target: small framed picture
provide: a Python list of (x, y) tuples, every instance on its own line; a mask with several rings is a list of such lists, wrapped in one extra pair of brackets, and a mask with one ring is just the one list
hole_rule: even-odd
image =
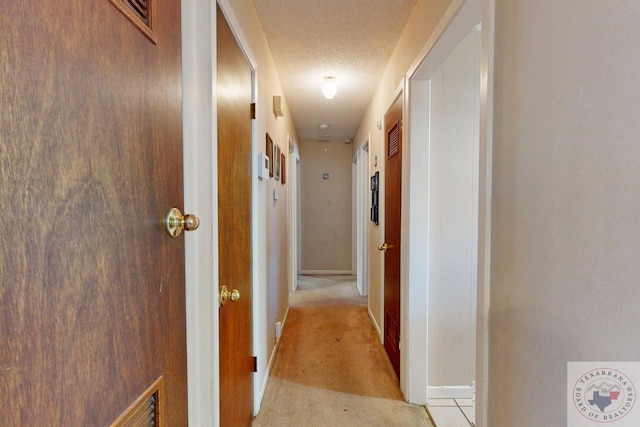
[(379, 221), (379, 172), (376, 172), (371, 178), (371, 221), (378, 225)]
[(274, 146), (273, 142), (268, 133), (266, 133), (266, 146), (265, 150), (266, 154), (269, 158), (269, 177), (273, 177), (274, 175), (273, 165), (274, 161), (273, 154)]
[(276, 180), (280, 180), (281, 170), (281, 150), (279, 146), (280, 145), (274, 144), (273, 147), (273, 175)]
[(286, 168), (285, 164), (286, 160), (285, 155), (284, 153), (281, 153), (281, 183), (284, 184), (286, 183)]

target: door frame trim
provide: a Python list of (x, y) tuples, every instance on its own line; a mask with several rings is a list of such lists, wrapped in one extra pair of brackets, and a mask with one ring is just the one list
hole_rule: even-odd
[[(189, 424), (215, 427), (220, 425), (219, 347), (218, 296), (218, 265), (217, 156), (216, 137), (217, 133), (216, 80), (216, 4), (205, 0), (191, 0), (182, 3), (183, 133), (185, 211), (197, 213), (200, 217), (200, 229), (195, 233), (188, 233), (185, 237), (185, 275), (187, 316), (187, 360)], [(252, 70), (252, 102), (257, 102), (258, 93), (257, 86), (258, 77), (257, 62), (242, 31), (229, 0), (217, 0)], [(258, 276), (258, 215), (252, 215), (253, 253), (253, 291), (255, 296)], [(253, 155), (255, 164), (252, 170), (252, 211), (257, 212), (258, 203), (257, 188), (257, 155)], [(257, 153), (257, 120), (252, 121), (252, 153)], [(254, 297), (254, 332), (257, 317), (256, 310), (260, 310), (259, 299)], [(257, 334), (254, 333), (253, 341), (255, 352), (261, 348), (255, 343)], [(256, 385), (254, 381), (254, 399), (258, 399)], [(259, 407), (254, 403), (254, 411)]]
[[(495, 0), (453, 0), (406, 76), (405, 149), (403, 153), (403, 210), (402, 218), (403, 236), (407, 236), (410, 229), (413, 240), (410, 247), (408, 239), (403, 239), (402, 250), (407, 260), (401, 269), (406, 291), (404, 301), (410, 302), (402, 307), (402, 318), (411, 320), (406, 325), (401, 342), (402, 370), (401, 387), (406, 399), (413, 403), (426, 404), (427, 393), (426, 326), (427, 291), (421, 284), (425, 283), (427, 268), (415, 259), (428, 253), (425, 244), (421, 246), (415, 236), (426, 233), (424, 219), (425, 208), (414, 206), (419, 201), (411, 198), (415, 189), (409, 182), (426, 182), (424, 175), (427, 171), (422, 158), (428, 155), (428, 149), (417, 144), (412, 146), (411, 141), (424, 140), (416, 118), (414, 126), (411, 119), (425, 111), (413, 99), (428, 93), (428, 88), (417, 79), (420, 68), (439, 40), (450, 30), (454, 31), (458, 21), (470, 13), (466, 6), (475, 5), (480, 7), (480, 22), (482, 26), (480, 62), (480, 135), (478, 221), (478, 236), (476, 358), (476, 426), (487, 426), (488, 354), (488, 325), (490, 273), (491, 199), (491, 183), (493, 83), (493, 59)], [(408, 179), (404, 181), (405, 166)]]
[(371, 137), (370, 132), (366, 139), (359, 146), (355, 154), (357, 174), (356, 175), (356, 243), (355, 247), (360, 249), (356, 251), (356, 266), (357, 288), (361, 296), (368, 296), (369, 292), (369, 250), (370, 240), (369, 231), (370, 213), (369, 209), (370, 201), (370, 153), (369, 148)]
[[(185, 279), (187, 347), (188, 413), (190, 424), (206, 426), (214, 426), (219, 424), (218, 389), (214, 386), (217, 375), (217, 360), (212, 349), (218, 338), (216, 291), (218, 286), (217, 267), (217, 208), (217, 177), (215, 173), (217, 162), (217, 154), (215, 149), (216, 121), (209, 118), (216, 116), (216, 106), (213, 96), (216, 82), (204, 71), (215, 67), (215, 34), (216, 28), (215, 5), (205, 0), (182, 1), (181, 11), (182, 19), (183, 118), (184, 206), (186, 211), (198, 214), (200, 218), (199, 231), (185, 234)], [(211, 96), (201, 96), (207, 93)]]
[(289, 262), (288, 269), (290, 292), (295, 292), (297, 288), (298, 260), (298, 235), (297, 231), (298, 227), (298, 206), (299, 202), (298, 193), (298, 177), (296, 172), (299, 156), (297, 143), (291, 137), (290, 133), (287, 131), (287, 148), (289, 152), (288, 161), (286, 165), (287, 182), (289, 183), (287, 190), (288, 194), (287, 201), (287, 214), (288, 234), (287, 238), (288, 244), (288, 254)]

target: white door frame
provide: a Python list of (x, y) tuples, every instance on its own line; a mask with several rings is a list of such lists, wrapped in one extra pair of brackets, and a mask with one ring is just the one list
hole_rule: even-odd
[(369, 137), (358, 149), (356, 153), (356, 164), (357, 168), (356, 181), (356, 200), (357, 206), (356, 210), (357, 250), (356, 259), (357, 265), (356, 269), (357, 279), (357, 288), (361, 296), (367, 296), (369, 292), (369, 242), (370, 200), (371, 196), (369, 170)]
[(403, 318), (408, 320), (402, 334), (402, 358), (401, 386), (406, 399), (413, 403), (423, 404), (427, 402), (427, 312), (428, 250), (428, 195), (424, 190), (429, 177), (428, 168), (428, 130), (424, 119), (429, 107), (424, 103), (429, 94), (429, 87), (420, 73), (425, 71), (425, 63), (439, 56), (448, 57), (474, 26), (481, 22), (482, 27), (480, 85), (480, 145), (478, 243), (476, 355), (476, 426), (486, 426), (488, 347), (488, 309), (490, 250), (492, 117), (492, 74), (494, 19), (495, 0), (453, 0), (434, 32), (425, 45), (417, 60), (406, 75), (406, 115), (405, 128), (409, 129), (403, 155), (403, 171), (402, 224), (403, 241), (401, 250), (407, 255), (402, 272), (405, 284), (401, 298)]
[[(220, 399), (219, 373), (218, 272), (217, 142), (216, 61), (216, 3), (203, 0), (187, 0), (182, 2), (181, 14), (182, 26), (184, 192), (185, 211), (197, 213), (201, 219), (198, 231), (185, 235), (185, 244), (188, 401), (189, 425), (217, 427), (220, 423), (219, 403)], [(228, 0), (217, 0), (252, 70), (252, 102), (257, 102), (257, 85), (258, 77), (257, 64)], [(256, 120), (252, 124), (252, 149), (254, 161), (252, 183), (252, 211), (258, 212), (257, 169), (258, 134)], [(257, 293), (258, 263), (258, 215), (253, 215), (253, 293)], [(254, 332), (261, 310), (266, 312), (266, 307), (261, 307), (259, 298), (254, 298)], [(255, 344), (257, 334), (254, 333), (254, 346), (258, 352), (261, 347)]]
[(289, 277), (290, 291), (294, 293), (297, 289), (298, 255), (298, 207), (299, 200), (297, 166), (299, 159), (299, 151), (296, 142), (292, 140), (290, 134), (287, 132), (287, 139), (288, 151), (286, 177), (288, 185), (287, 191), (288, 193), (287, 201), (288, 229), (288, 246), (289, 268)]
[[(475, 338), (477, 277), (478, 179), (479, 122), (480, 46), (481, 30), (477, 24), (442, 62), (427, 60), (423, 66), (427, 80), (419, 81), (431, 91), (424, 100), (414, 97), (414, 101), (427, 105), (428, 125), (422, 128), (428, 132), (429, 170), (428, 198), (429, 213), (428, 222), (428, 269), (429, 279), (427, 288), (428, 316), (428, 398), (472, 398), (474, 393), (475, 371)], [(439, 377), (445, 385), (433, 386), (438, 382), (433, 377)], [(454, 346), (456, 355), (452, 355), (450, 346)], [(448, 322), (455, 324), (455, 328), (449, 328)], [(462, 78), (453, 82), (452, 78)], [(443, 351), (441, 345), (448, 349)]]
[(218, 362), (214, 347), (218, 340), (217, 291), (218, 286), (217, 253), (217, 178), (216, 122), (210, 118), (216, 118), (215, 87), (215, 77), (204, 71), (215, 69), (216, 59), (215, 47), (216, 17), (215, 3), (204, 0), (182, 1), (183, 134), (184, 184), (184, 206), (186, 211), (196, 213), (200, 218), (200, 228), (195, 232), (185, 235), (185, 258), (188, 400), (188, 416), (192, 425), (211, 426), (219, 425), (218, 392), (216, 383)]

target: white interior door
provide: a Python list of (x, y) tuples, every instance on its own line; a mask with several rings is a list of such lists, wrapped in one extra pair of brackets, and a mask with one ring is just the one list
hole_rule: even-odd
[(429, 398), (442, 397), (472, 397), (475, 376), (477, 260), (478, 234), (478, 204), (480, 68), (480, 30), (475, 28), (435, 72), (430, 79), (431, 106), (430, 110), (429, 196), (428, 353), (428, 378)]

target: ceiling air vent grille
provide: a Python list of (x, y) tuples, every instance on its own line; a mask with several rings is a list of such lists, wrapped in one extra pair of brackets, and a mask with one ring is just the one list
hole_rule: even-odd
[(162, 376), (126, 410), (110, 427), (156, 427), (160, 426), (159, 421), (159, 397), (161, 396), (160, 389), (160, 385), (162, 381)]
[(397, 122), (393, 127), (388, 133), (388, 148), (387, 152), (388, 160), (394, 156), (399, 153), (399, 125)]
[(157, 44), (157, 40), (154, 27), (155, 5), (155, 0), (110, 0), (112, 4), (122, 12), (137, 28), (155, 44)]

